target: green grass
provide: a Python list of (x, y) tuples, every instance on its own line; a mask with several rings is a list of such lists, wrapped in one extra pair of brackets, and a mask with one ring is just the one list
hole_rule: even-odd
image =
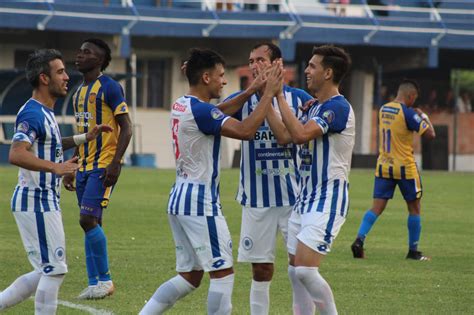
[[(406, 261), (404, 257), (407, 250), (406, 207), (398, 191), (366, 241), (368, 259), (354, 260), (349, 249), (364, 213), (371, 204), (373, 177), (372, 171), (353, 170), (351, 174), (350, 207), (349, 216), (330, 253), (319, 270), (332, 286), (339, 314), (474, 314), (474, 290), (474, 175), (463, 173), (423, 172), (424, 196), (422, 203), (422, 230), (421, 249), (433, 258), (431, 262)], [(102, 301), (79, 301), (74, 298), (86, 285), (86, 278), (83, 245), (83, 233), (78, 224), (78, 212), (75, 195), (63, 190), (61, 204), (66, 235), (69, 271), (60, 290), (60, 299), (111, 311), (117, 314), (136, 314), (159, 285), (174, 275), (175, 258), (173, 242), (166, 216), (166, 207), (169, 190), (174, 179), (174, 172), (166, 170), (150, 170), (125, 168), (104, 217), (104, 227), (107, 234), (111, 269), (116, 288), (116, 294)], [(17, 173), (16, 168), (0, 168), (0, 289), (5, 288), (18, 276), (31, 270), (19, 236), (9, 204)], [(291, 314), (291, 290), (286, 271), (287, 258), (280, 239), (274, 279), (271, 288), (271, 314)], [(238, 176), (237, 170), (223, 171), (221, 182), (221, 199), (233, 240), (237, 245), (240, 228), (241, 209), (234, 199)], [(237, 263), (233, 300), (233, 314), (249, 314), (248, 298), (251, 276), (250, 265)], [(205, 314), (208, 280), (206, 276), (200, 289), (176, 304), (169, 314)], [(32, 314), (34, 301), (29, 299), (4, 314)], [(60, 306), (58, 314), (83, 314), (83, 312)], [(237, 251), (234, 245), (234, 258)]]

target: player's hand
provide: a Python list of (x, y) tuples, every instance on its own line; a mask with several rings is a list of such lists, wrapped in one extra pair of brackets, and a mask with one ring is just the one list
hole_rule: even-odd
[(121, 163), (119, 162), (113, 162), (107, 166), (103, 175), (101, 178), (104, 178), (103, 182), (103, 186), (105, 187), (109, 187), (115, 185), (117, 181), (121, 171)]
[(66, 190), (71, 191), (75, 191), (76, 189), (75, 185), (74, 184), (75, 176), (74, 172), (73, 174), (68, 174), (64, 176), (63, 177), (63, 184), (66, 189)]
[(255, 94), (256, 92), (261, 90), (265, 85), (267, 79), (266, 72), (271, 68), (262, 66), (264, 65), (256, 64), (257, 70), (256, 70), (258, 74), (252, 82), (248, 88), (249, 93), (251, 94)]
[(264, 93), (265, 94), (267, 93), (275, 96), (282, 92), (283, 80), (283, 76), (284, 72), (282, 63), (281, 59), (277, 59), (272, 65), (269, 72), (268, 73), (268, 77)]
[(77, 156), (73, 157), (73, 158), (62, 163), (55, 163), (53, 170), (53, 173), (59, 176), (61, 176), (75, 174), (75, 171), (80, 167), (78, 163), (77, 164), (78, 158)]
[(301, 106), (299, 108), (303, 113), (308, 111), (313, 105), (317, 100), (316, 98), (309, 100), (306, 102)]
[(112, 132), (113, 130), (114, 129), (110, 126), (106, 124), (95, 125), (90, 131), (87, 132), (86, 137), (87, 142), (91, 141), (95, 139), (103, 132)]

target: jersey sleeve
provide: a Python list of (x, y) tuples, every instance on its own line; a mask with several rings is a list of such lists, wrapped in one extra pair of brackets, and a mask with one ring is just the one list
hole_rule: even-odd
[(105, 98), (106, 102), (111, 108), (113, 112), (114, 116), (127, 113), (129, 112), (127, 104), (126, 104), (123, 90), (120, 84), (114, 80), (110, 80), (107, 86)]
[(414, 131), (421, 135), (422, 134), (429, 128), (429, 125), (424, 121), (422, 119), (418, 113), (414, 110), (411, 108), (407, 107), (403, 107), (404, 114), (407, 127), (409, 130)]
[(213, 105), (206, 103), (196, 103), (192, 105), (192, 111), (197, 125), (200, 131), (207, 135), (220, 135), (222, 125), (229, 117)]
[[(240, 107), (238, 111), (233, 115), (231, 116), (234, 118), (241, 121), (242, 119), (242, 110), (243, 106), (241, 107)], [(225, 98), (223, 102), (226, 102), (234, 98), (238, 95), (244, 91), (240, 91), (232, 94), (226, 98)]]
[(350, 108), (347, 104), (340, 102), (329, 102), (321, 105), (321, 109), (317, 112), (316, 116), (310, 118), (315, 121), (319, 125), (323, 131), (323, 134), (332, 133), (341, 133), (346, 127), (349, 115)]
[(40, 119), (38, 114), (31, 111), (23, 111), (18, 114), (16, 119), (15, 128), (15, 132), (12, 139), (13, 142), (27, 142), (32, 145), (37, 139), (45, 136), (45, 129)]

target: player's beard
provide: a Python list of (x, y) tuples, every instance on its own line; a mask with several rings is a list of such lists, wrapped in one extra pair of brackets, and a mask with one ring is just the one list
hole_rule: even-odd
[(49, 86), (49, 92), (53, 97), (58, 98), (65, 97), (67, 94), (67, 90), (65, 91), (62, 86), (62, 85), (56, 84)]

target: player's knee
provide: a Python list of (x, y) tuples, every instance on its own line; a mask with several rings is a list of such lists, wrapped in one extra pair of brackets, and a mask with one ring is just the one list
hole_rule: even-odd
[(203, 276), (204, 272), (202, 271), (190, 271), (192, 272), (187, 272), (179, 273), (181, 277), (182, 277), (195, 288), (197, 288), (200, 286)]
[(256, 263), (252, 264), (253, 275), (253, 279), (256, 281), (271, 281), (273, 275), (274, 269), (274, 265), (271, 263)]
[(94, 218), (89, 216), (85, 216), (81, 215), (79, 221), (79, 223), (82, 229), (86, 232), (96, 227), (97, 225), (97, 220)]
[(299, 266), (295, 268), (295, 273), (296, 277), (299, 281), (303, 283), (307, 280), (311, 278), (315, 275), (314, 274), (318, 272), (316, 268), (308, 267), (303, 267)]

